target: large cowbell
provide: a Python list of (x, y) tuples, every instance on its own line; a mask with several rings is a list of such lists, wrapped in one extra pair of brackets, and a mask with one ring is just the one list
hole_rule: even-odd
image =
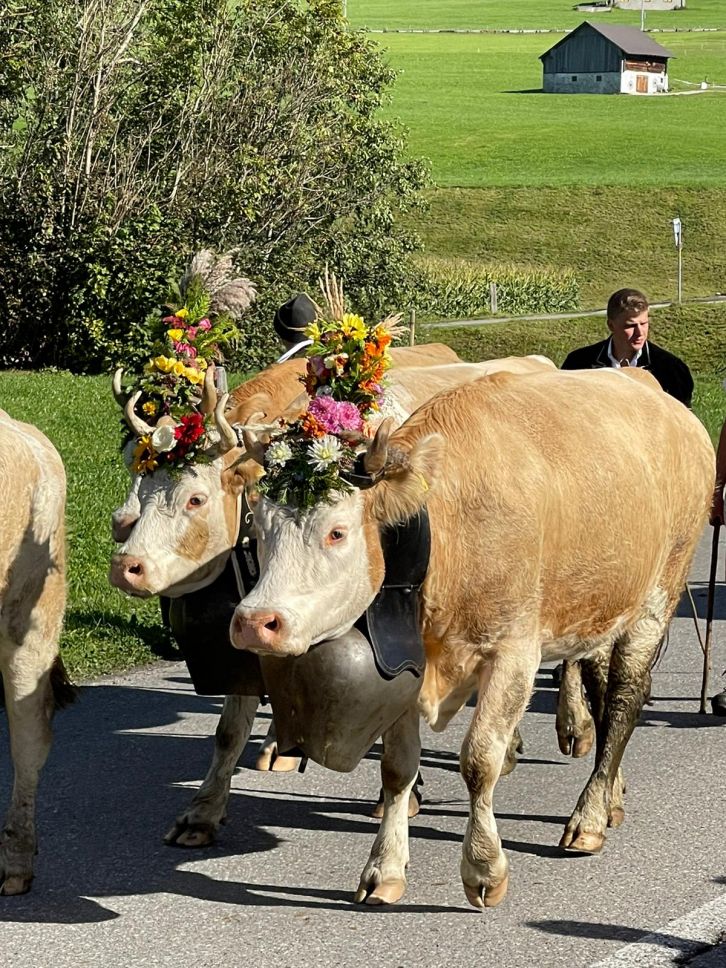
[[(229, 640), (229, 624), (239, 595), (231, 564), (212, 586), (172, 601), (171, 626), (187, 663), (197, 693), (207, 695), (231, 694), (268, 695), (272, 704), (280, 753), (300, 753), (328, 768), (345, 773), (353, 770), (375, 742), (416, 700), (421, 687), (425, 659), (420, 629), (420, 590), (427, 571), (430, 549), (429, 519), (425, 510), (401, 525), (385, 529), (381, 535), (386, 570), (382, 588), (365, 614), (346, 635), (316, 644), (303, 655), (286, 657), (258, 656), (234, 649)], [(253, 586), (256, 576), (249, 550), (234, 550), (247, 591)]]
[(302, 753), (327, 768), (345, 773), (354, 769), (376, 741), (416, 700), (421, 687), (425, 660), (420, 628), (420, 590), (428, 566), (430, 539), (428, 516), (425, 511), (396, 527), (384, 529), (382, 540), (385, 563), (385, 578), (379, 594), (356, 626), (345, 635), (316, 644), (303, 655), (287, 657), (262, 656), (260, 660), (265, 684), (272, 703), (279, 753)]

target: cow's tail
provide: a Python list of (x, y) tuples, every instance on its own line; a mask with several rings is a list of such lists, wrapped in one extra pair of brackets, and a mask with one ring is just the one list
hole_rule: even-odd
[(62, 709), (72, 704), (78, 698), (78, 689), (71, 681), (68, 676), (62, 660), (61, 655), (57, 655), (52, 666), (50, 677), (55, 709)]

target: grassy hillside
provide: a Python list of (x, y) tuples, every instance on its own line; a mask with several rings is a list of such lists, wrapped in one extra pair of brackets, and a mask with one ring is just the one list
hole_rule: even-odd
[[(444, 28), (489, 28), (496, 29), (519, 28), (572, 28), (587, 18), (594, 21), (627, 23), (640, 26), (640, 13), (618, 10), (602, 14), (583, 13), (573, 10), (574, 3), (567, 0), (347, 0), (347, 13), (352, 24), (376, 29), (415, 28), (439, 29)], [(685, 10), (670, 12), (646, 12), (646, 28), (726, 27), (726, 11), (723, 0), (689, 0)]]

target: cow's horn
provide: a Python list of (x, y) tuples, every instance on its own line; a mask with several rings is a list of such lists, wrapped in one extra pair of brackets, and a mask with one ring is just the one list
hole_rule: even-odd
[(122, 386), (123, 368), (118, 368), (114, 374), (112, 382), (112, 387), (114, 398), (122, 409), (126, 406), (127, 397), (123, 390)]
[(215, 368), (213, 363), (209, 363), (205, 375), (201, 401), (199, 409), (202, 413), (207, 414), (216, 413), (218, 397), (214, 381), (214, 372)]
[(363, 464), (365, 471), (373, 477), (379, 475), (383, 470), (386, 462), (388, 451), (388, 441), (395, 422), (393, 417), (388, 417), (380, 424), (370, 447), (363, 457)]
[(233, 448), (238, 446), (238, 441), (235, 432), (224, 415), (225, 408), (229, 397), (227, 393), (219, 398), (214, 411), (214, 417), (216, 426), (220, 436), (220, 447), (221, 453), (226, 453)]
[(141, 419), (135, 412), (135, 407), (141, 395), (141, 390), (134, 393), (126, 402), (124, 406), (124, 413), (126, 421), (131, 430), (139, 437), (149, 434), (153, 434), (154, 428)]

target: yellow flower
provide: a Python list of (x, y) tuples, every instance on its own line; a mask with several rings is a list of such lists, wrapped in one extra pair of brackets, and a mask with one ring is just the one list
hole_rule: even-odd
[(189, 310), (184, 306), (181, 310), (176, 311), (174, 315), (182, 319), (186, 319), (189, 315)]
[(157, 411), (157, 404), (152, 401), (148, 401), (142, 405), (142, 411), (151, 416), (155, 415)]
[(199, 368), (203, 371), (207, 369), (208, 364), (206, 360), (202, 357), (197, 356), (196, 361)]
[(151, 444), (151, 435), (143, 435), (139, 440), (133, 452), (134, 460), (132, 464), (132, 471), (139, 474), (150, 473), (157, 469), (158, 465), (156, 458), (158, 455)]
[(304, 331), (305, 337), (312, 340), (315, 342), (319, 342), (321, 334), (320, 329), (317, 321), (314, 321), (307, 326)]
[(355, 314), (345, 313), (343, 316), (340, 327), (343, 334), (347, 337), (351, 337), (355, 339), (364, 339), (367, 334), (367, 328), (363, 318)]
[(164, 373), (167, 373), (171, 372), (175, 364), (174, 360), (162, 355), (157, 357), (152, 361), (157, 370)]
[(181, 341), (183, 334), (183, 330), (178, 328), (175, 328), (167, 330), (167, 336), (172, 340), (176, 342)]
[(175, 375), (183, 375), (185, 372), (185, 368), (184, 364), (180, 361), (173, 362), (172, 371)]
[(184, 374), (189, 381), (193, 384), (197, 385), (202, 383), (204, 379), (203, 375), (199, 371), (192, 368), (188, 368), (184, 370)]

